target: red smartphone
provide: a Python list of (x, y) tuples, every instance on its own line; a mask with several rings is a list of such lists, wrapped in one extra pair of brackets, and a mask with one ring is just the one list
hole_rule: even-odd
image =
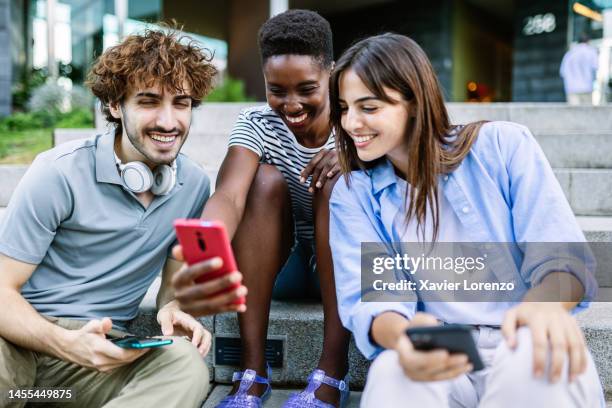
[[(223, 262), (222, 267), (218, 270), (206, 273), (196, 279), (196, 282), (201, 283), (226, 275), (237, 270), (237, 266), (229, 240), (223, 223), (219, 221), (206, 221), (199, 219), (178, 219), (174, 221), (177, 238), (182, 247), (185, 261), (190, 265), (216, 257), (220, 257)], [(218, 293), (224, 293), (235, 289), (241, 285), (238, 282), (227, 289)], [(244, 296), (231, 303), (235, 304), (243, 304), (247, 301)]]

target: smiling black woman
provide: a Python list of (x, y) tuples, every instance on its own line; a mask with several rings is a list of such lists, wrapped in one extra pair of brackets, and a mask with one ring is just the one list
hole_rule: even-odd
[[(204, 209), (202, 218), (221, 220), (226, 225), (245, 285), (248, 289), (246, 312), (238, 314), (242, 345), (242, 370), (234, 375), (234, 388), (219, 407), (260, 407), (270, 393), (270, 375), (266, 367), (264, 352), (271, 299), (322, 298), (324, 313), (324, 331), (323, 350), (318, 364), (308, 380), (309, 384), (305, 391), (291, 396), (284, 407), (344, 406), (348, 398), (347, 363), (349, 335), (342, 325), (338, 315), (331, 252), (329, 246), (329, 197), (340, 170), (335, 150), (335, 139), (330, 127), (328, 85), (333, 62), (332, 37), (329, 23), (315, 12), (303, 10), (289, 10), (270, 19), (262, 27), (259, 34), (259, 43), (268, 104), (244, 110), (240, 115), (230, 137), (228, 152), (220, 169), (215, 192)], [(197, 298), (180, 303), (197, 315)]]

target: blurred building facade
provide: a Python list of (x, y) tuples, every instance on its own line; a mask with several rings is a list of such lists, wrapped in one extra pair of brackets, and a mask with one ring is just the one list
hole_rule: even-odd
[(391, 31), (409, 35), (423, 47), (432, 61), (449, 101), (564, 101), (563, 85), (559, 75), (559, 66), (564, 53), (584, 32), (590, 35), (593, 44), (601, 49), (599, 100), (606, 100), (610, 63), (611, 14), (612, 0), (427, 0), (172, 0), (0, 0), (0, 115), (10, 113), (11, 90), (30, 75), (33, 69), (40, 69), (51, 75), (66, 77), (73, 83), (81, 83), (94, 57), (127, 34), (135, 32), (157, 21), (174, 19), (207, 47), (215, 51), (215, 61), (221, 70), (245, 82), (248, 94), (262, 101), (265, 96), (257, 49), (257, 31), (261, 24), (271, 15), (289, 8), (303, 8), (317, 11), (331, 22), (336, 56), (352, 43), (365, 36)]

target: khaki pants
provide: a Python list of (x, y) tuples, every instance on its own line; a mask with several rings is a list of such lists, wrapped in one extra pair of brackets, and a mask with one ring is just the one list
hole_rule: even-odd
[[(199, 407), (207, 394), (209, 384), (208, 371), (203, 359), (193, 345), (183, 338), (175, 337), (172, 345), (151, 350), (136, 361), (106, 373), (86, 368), (43, 354), (24, 349), (0, 338), (0, 407), (24, 407), (25, 401), (8, 403), (6, 391), (12, 389), (38, 387), (64, 387), (73, 389), (75, 400), (63, 403), (64, 406), (75, 408), (116, 407)], [(78, 329), (87, 322), (67, 319), (48, 318), (54, 323), (67, 329)], [(111, 331), (110, 336), (121, 336), (126, 333)], [(59, 403), (46, 403), (40, 406), (63, 406)]]

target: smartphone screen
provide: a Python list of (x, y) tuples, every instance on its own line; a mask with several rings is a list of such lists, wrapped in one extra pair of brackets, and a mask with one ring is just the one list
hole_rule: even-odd
[(173, 343), (173, 339), (166, 339), (154, 337), (128, 336), (117, 338), (109, 340), (116, 345), (123, 348), (141, 349), (146, 348), (153, 348), (168, 345)]

